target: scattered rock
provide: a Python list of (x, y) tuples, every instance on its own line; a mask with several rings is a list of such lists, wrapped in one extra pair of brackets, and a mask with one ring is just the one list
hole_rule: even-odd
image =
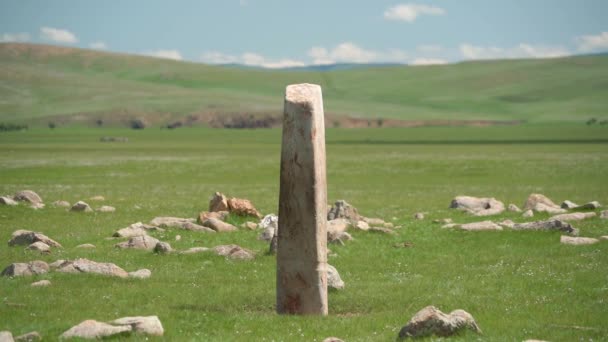
[(507, 211), (514, 212), (520, 212), (522, 211), (517, 205), (510, 203), (512, 204), (509, 204), (507, 208), (509, 210)]
[(460, 226), (460, 224), (454, 223), (449, 223), (444, 225), (440, 228), (444, 229), (448, 229), (458, 227)]
[(97, 196), (92, 196), (94, 197), (89, 198), (89, 200), (94, 201), (105, 201), (105, 197), (100, 195), (95, 195)]
[(328, 288), (338, 289), (338, 290), (342, 289), (346, 286), (345, 285), (339, 274), (337, 270), (334, 266), (327, 264), (327, 284)]
[(573, 209), (579, 206), (579, 205), (575, 203), (568, 200), (566, 200), (559, 206), (563, 209)]
[(548, 207), (554, 208), (556, 209), (560, 209), (560, 207), (547, 197), (545, 195), (541, 194), (531, 193), (528, 197), (524, 205), (524, 210), (530, 210), (528, 209), (535, 210), (536, 205), (538, 204), (542, 204)]
[(450, 207), (468, 212), (476, 216), (484, 216), (493, 215), (501, 213), (505, 210), (504, 204), (494, 198), (480, 198), (468, 196), (457, 196), (451, 201)]
[(608, 240), (608, 235), (604, 235), (606, 236), (600, 236), (600, 240)]
[(329, 337), (325, 338), (322, 342), (344, 342), (343, 340), (337, 337)]
[(460, 225), (460, 229), (468, 231), (479, 231), (492, 230), (494, 231), (499, 230), (499, 231), (504, 229), (499, 225), (498, 225), (491, 221), (482, 221), (480, 222), (476, 222), (464, 224)]
[(155, 245), (154, 250), (155, 252), (161, 254), (167, 254), (172, 252), (173, 251), (171, 246), (169, 243), (160, 241)]
[[(368, 223), (360, 220), (356, 222), (355, 227), (356, 228), (360, 230), (366, 231), (369, 230), (370, 227)], [(333, 221), (335, 221), (334, 219)]]
[(216, 212), (227, 211), (229, 210), (228, 203), (226, 196), (219, 192), (215, 192), (211, 199), (210, 198), (209, 207), (209, 211), (212, 212)]
[(398, 337), (399, 341), (410, 337), (414, 338), (435, 335), (445, 337), (450, 336), (467, 327), (477, 333), (481, 332), (472, 315), (463, 310), (455, 310), (447, 315), (433, 306), (428, 306), (416, 314), (400, 331)]
[(43, 202), (42, 198), (35, 192), (30, 190), (24, 190), (19, 192), (18, 192), (14, 195), (13, 200), (18, 201), (23, 201), (27, 202), (31, 204), (42, 204)]
[(123, 269), (116, 265), (112, 263), (100, 263), (86, 259), (82, 258), (72, 261), (64, 261), (57, 266), (57, 271), (64, 273), (71, 273), (75, 274), (82, 273), (90, 273), (103, 275), (108, 276), (114, 276), (124, 278), (128, 277), (128, 273)]
[(262, 216), (250, 201), (246, 199), (230, 198), (228, 201), (229, 212), (241, 216), (253, 216), (259, 218), (263, 217)]
[(58, 207), (67, 207), (65, 208), (71, 207), (71, 204), (68, 202), (64, 200), (60, 200), (53, 202), (53, 206)]
[(268, 214), (262, 218), (258, 226), (258, 228), (266, 229), (267, 227), (271, 226), (276, 229), (278, 226), (278, 216), (274, 214)]
[[(327, 220), (333, 220), (337, 219), (342, 218), (346, 219), (350, 221), (358, 221), (362, 219), (362, 218), (358, 213), (357, 209), (348, 203), (344, 200), (337, 200), (334, 204), (329, 211), (327, 215)], [(372, 223), (366, 222), (370, 225)]]
[(129, 272), (128, 275), (131, 278), (142, 279), (146, 279), (151, 277), (152, 272), (148, 269), (141, 269), (133, 272)]
[(276, 228), (272, 226), (269, 226), (263, 230), (258, 237), (258, 240), (269, 241), (273, 240), (272, 239), (275, 235)]
[(328, 231), (327, 238), (328, 243), (331, 243), (343, 245), (345, 244), (345, 241), (349, 241), (353, 240), (353, 238), (348, 232), (342, 231), (334, 231), (332, 232)]
[(167, 217), (155, 217), (151, 222), (150, 220), (150, 225), (159, 227), (168, 228), (183, 228), (183, 225), (188, 223), (192, 223), (196, 220), (189, 218)]
[(13, 263), (4, 269), (0, 275), (12, 277), (17, 276), (27, 276), (45, 274), (50, 270), (50, 266), (46, 262), (37, 260), (26, 263)]
[(204, 212), (200, 212), (197, 218), (197, 223), (201, 224), (206, 220), (210, 218), (214, 218), (223, 221), (228, 217), (229, 213), (228, 211), (222, 211), (214, 212), (202, 211)]
[(559, 214), (567, 212), (567, 211), (568, 210), (557, 207), (549, 206), (543, 203), (537, 203), (532, 209), (537, 212), (545, 212), (551, 214)]
[(608, 219), (608, 210), (603, 210), (600, 214), (600, 218), (603, 219)]
[(122, 326), (130, 326), (134, 332), (139, 333), (156, 336), (161, 336), (164, 334), (164, 330), (162, 324), (157, 316), (151, 316), (143, 317), (139, 316), (137, 317), (126, 317), (120, 318), (109, 323), (112, 324)]
[(568, 223), (563, 221), (557, 220), (548, 220), (544, 221), (539, 221), (523, 223), (516, 223), (511, 229), (518, 230), (554, 230), (561, 231), (567, 233), (571, 235), (578, 235), (578, 230)]
[(212, 218), (208, 218), (208, 219), (204, 221), (202, 225), (206, 227), (210, 228), (217, 232), (229, 232), (238, 230), (236, 227), (228, 223), (226, 223), (218, 219)]
[(512, 220), (506, 219), (502, 221), (497, 224), (500, 225), (500, 226), (510, 228), (514, 227), (515, 223)]
[(82, 201), (77, 201), (70, 209), (70, 211), (75, 212), (92, 212), (93, 210), (87, 203)]
[(569, 213), (556, 215), (551, 217), (549, 220), (573, 221), (578, 221), (597, 216), (595, 212), (588, 212), (584, 213), (580, 212), (576, 212), (574, 213)]
[(76, 248), (87, 249), (92, 249), (96, 248), (96, 246), (92, 244), (88, 243), (84, 244), (83, 244), (76, 246)]
[(116, 244), (115, 247), (120, 248), (129, 248), (149, 250), (153, 250), (159, 242), (159, 240), (153, 237), (146, 235), (137, 236), (131, 237), (128, 241)]
[(13, 336), (11, 332), (9, 331), (0, 331), (0, 342), (14, 342)]
[(420, 212), (414, 214), (414, 219), (417, 220), (423, 220), (425, 216), (424, 217), (424, 213)]
[[(338, 218), (340, 219), (336, 219), (327, 221), (327, 229), (328, 233), (341, 233), (347, 231), (348, 229), (351, 225), (349, 221), (348, 220), (343, 218)], [(367, 228), (368, 230), (369, 228), (369, 223)]]
[(105, 205), (103, 206), (102, 206), (96, 211), (101, 212), (107, 213), (114, 212), (116, 211), (115, 207)]
[(224, 256), (231, 259), (240, 260), (249, 260), (254, 259), (255, 255), (252, 251), (243, 248), (237, 245), (231, 244), (233, 245), (220, 245), (213, 248), (213, 251), (220, 256)]
[(15, 342), (32, 342), (41, 341), (42, 337), (37, 331), (33, 331), (16, 337), (14, 338)]
[(43, 203), (31, 203), (30, 206), (30, 208), (37, 209), (41, 209), (45, 207), (45, 204)]
[(450, 218), (445, 218), (443, 219), (439, 219), (433, 220), (433, 223), (436, 223), (449, 224), (453, 223), (453, 220)]
[(362, 217), (360, 218), (371, 226), (383, 226), (387, 223), (382, 219), (378, 218), (374, 218)]
[(193, 247), (179, 253), (182, 254), (193, 254), (197, 253), (206, 252), (210, 250), (209, 248), (203, 247)]
[(30, 284), (30, 286), (35, 287), (44, 287), (52, 285), (50, 284), (52, 283), (48, 280), (41, 280)]
[(370, 227), (368, 231), (371, 232), (383, 233), (388, 234), (396, 234), (395, 231), (389, 228), (379, 227)]
[(128, 226), (117, 231), (112, 235), (115, 237), (122, 237), (127, 238), (131, 237), (144, 235), (148, 235), (147, 231), (164, 231), (163, 229), (155, 226), (151, 225), (144, 224), (140, 222), (136, 222)]
[(11, 198), (9, 197), (4, 196), (0, 196), (0, 203), (1, 205), (5, 205), (14, 206), (19, 204)]
[(181, 239), (181, 235), (176, 235), (175, 237), (175, 241), (180, 241)]
[(49, 264), (50, 268), (54, 270), (60, 267), (66, 260), (60, 259), (54, 262)]
[(258, 228), (258, 224), (254, 222), (248, 221), (241, 225), (242, 228), (250, 230), (256, 230)]
[(53, 247), (57, 247), (61, 248), (62, 246), (57, 242), (45, 235), (41, 233), (25, 230), (18, 230), (13, 232), (11, 238), (8, 243), (9, 246), (22, 245), (30, 245), (36, 242), (42, 242), (49, 246)]
[(560, 239), (560, 243), (570, 245), (588, 245), (597, 243), (601, 240), (595, 238), (581, 237), (561, 236)]
[(272, 255), (276, 255), (276, 254), (278, 250), (278, 236), (276, 233), (271, 240), (269, 246), (269, 254)]
[(51, 253), (50, 246), (43, 242), (39, 241), (38, 241), (31, 244), (27, 247), (27, 249), (37, 251), (41, 253)]
[(524, 212), (523, 211), (522, 217), (526, 218), (530, 218), (534, 216), (533, 210), (529, 209)]
[(587, 210), (593, 210), (597, 209), (601, 207), (601, 204), (597, 201), (593, 201), (577, 207), (574, 209)]
[(64, 332), (60, 337), (62, 339), (76, 338), (91, 339), (99, 339), (133, 331), (130, 325), (115, 326), (105, 323), (92, 320), (86, 320)]

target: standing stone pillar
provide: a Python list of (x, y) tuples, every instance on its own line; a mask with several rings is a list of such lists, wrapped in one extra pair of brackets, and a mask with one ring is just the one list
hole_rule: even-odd
[(277, 313), (282, 314), (301, 314), (328, 315), (327, 288), (327, 195), (324, 116), (321, 87), (313, 84), (297, 84), (286, 87), (284, 107), (280, 181), (277, 264)]

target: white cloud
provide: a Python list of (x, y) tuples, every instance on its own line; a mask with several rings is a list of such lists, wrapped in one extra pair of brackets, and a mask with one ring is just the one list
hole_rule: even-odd
[(329, 49), (322, 47), (313, 47), (308, 51), (308, 55), (313, 59), (313, 64), (317, 65), (339, 63), (362, 63), (385, 62), (403, 63), (407, 57), (407, 53), (397, 49), (385, 51), (377, 51), (364, 49), (351, 42), (344, 42), (331, 49)]
[(166, 50), (162, 49), (160, 50), (144, 52), (144, 56), (145, 55), (152, 57), (168, 59), (177, 60), (183, 60), (183, 58), (181, 54), (178, 50)]
[(411, 61), (410, 61), (409, 65), (419, 66), (432, 65), (441, 65), (446, 64), (449, 62), (447, 60), (436, 58), (417, 58)]
[(30, 36), (29, 33), (25, 33), (21, 32), (23, 33), (5, 33), (0, 35), (0, 42), (26, 42), (30, 40)]
[(41, 27), (40, 30), (42, 38), (56, 42), (63, 43), (77, 43), (78, 41), (77, 37), (71, 32), (67, 30), (48, 27)]
[(208, 52), (202, 53), (200, 58), (203, 62), (211, 64), (226, 64), (237, 63), (239, 59), (235, 56), (230, 55), (226, 54), (216, 51), (212, 51)]
[(459, 48), (461, 54), (464, 59), (474, 60), (485, 59), (504, 59), (527, 58), (550, 58), (566, 56), (571, 53), (566, 48), (559, 46), (554, 46), (532, 45), (523, 43), (514, 47), (506, 48), (491, 46), (476, 46), (469, 44), (461, 44)]
[(101, 50), (105, 50), (108, 48), (106, 43), (101, 41), (96, 41), (98, 42), (94, 42), (89, 45), (90, 48), (95, 49)]
[(234, 63), (266, 68), (283, 68), (304, 66), (307, 65), (303, 62), (291, 59), (283, 59), (273, 60), (252, 52), (246, 52), (239, 56), (226, 54), (216, 51), (201, 53), (201, 61), (211, 64), (230, 64)]
[(440, 7), (418, 4), (410, 4), (400, 4), (392, 7), (388, 9), (384, 12), (384, 18), (388, 20), (393, 20), (411, 22), (415, 21), (420, 15), (442, 15), (446, 13), (446, 11)]
[(578, 46), (578, 50), (584, 52), (588, 52), (602, 50), (608, 50), (608, 32), (603, 32), (597, 35), (588, 35), (577, 37)]

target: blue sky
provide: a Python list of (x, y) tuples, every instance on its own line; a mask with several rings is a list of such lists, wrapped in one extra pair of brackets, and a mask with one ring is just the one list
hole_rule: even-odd
[(0, 0), (0, 42), (14, 41), (51, 44), (146, 55), (208, 63), (237, 63), (269, 67), (277, 67), (348, 62), (361, 63), (385, 63), (432, 64), (476, 59), (553, 57), (567, 55), (608, 51), (608, 0), (437, 0), (421, 1), (263, 0), (130, 0), (126, 1), (110, 0)]

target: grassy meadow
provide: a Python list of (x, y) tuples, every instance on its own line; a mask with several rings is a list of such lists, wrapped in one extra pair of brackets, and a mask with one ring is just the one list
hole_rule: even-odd
[[(65, 246), (46, 256), (0, 243), (0, 268), (15, 262), (82, 258), (114, 263), (130, 272), (144, 267), (152, 270), (152, 278), (144, 280), (52, 273), (36, 277), (0, 278), (0, 330), (11, 330), (15, 336), (37, 329), (46, 340), (54, 340), (65, 330), (86, 319), (106, 321), (125, 316), (158, 315), (165, 329), (164, 341), (320, 341), (331, 335), (350, 341), (394, 341), (400, 328), (419, 310), (431, 304), (446, 312), (461, 308), (473, 314), (484, 334), (464, 333), (448, 340), (517, 341), (534, 338), (552, 341), (604, 340), (608, 334), (605, 320), (608, 315), (608, 240), (589, 246), (561, 246), (558, 232), (468, 232), (443, 229), (431, 220), (449, 217), (460, 223), (482, 220), (447, 208), (452, 198), (458, 195), (488, 196), (521, 206), (530, 193), (543, 193), (558, 203), (566, 199), (579, 203), (595, 200), (608, 204), (608, 127), (566, 123), (502, 127), (448, 127), (396, 129), (327, 129), (328, 198), (331, 202), (344, 198), (366, 216), (382, 218), (402, 227), (393, 235), (353, 231), (354, 240), (343, 246), (331, 245), (330, 263), (338, 269), (347, 288), (329, 293), (329, 317), (292, 317), (275, 315), (275, 256), (266, 255), (267, 243), (256, 240), (259, 232), (244, 230), (232, 233), (208, 234), (171, 229), (153, 235), (177, 249), (235, 243), (258, 252), (255, 260), (235, 262), (210, 254), (160, 256), (146, 251), (114, 249), (115, 240), (106, 239), (116, 230), (138, 221), (147, 222), (157, 216), (193, 217), (207, 208), (209, 196), (215, 191), (250, 199), (263, 214), (276, 213), (278, 206), (280, 130), (219, 130), (200, 128), (127, 130), (115, 128), (59, 128), (0, 133), (0, 195), (30, 188), (40, 194), (47, 205), (45, 209), (0, 206), (0, 241), (8, 241), (13, 230), (28, 229), (42, 232)], [(104, 204), (117, 207), (114, 213), (71, 213), (50, 203), (62, 199), (72, 203), (84, 199), (95, 208)], [(573, 224), (587, 237), (608, 236), (608, 221), (594, 218)], [(490, 219), (524, 222), (520, 214), (508, 212)], [(129, 137), (128, 143), (98, 141), (103, 136)], [(50, 288), (32, 288), (30, 282), (51, 279)], [(394, 244), (406, 241), (414, 243), (412, 248), (393, 248)], [(96, 250), (75, 249), (81, 243), (96, 244)], [(426, 218), (418, 222), (413, 219), (414, 212), (425, 212)], [(104, 202), (87, 201), (96, 194), (106, 197)], [(129, 340), (155, 340), (149, 337), (132, 336)], [(549, 217), (545, 214), (536, 214), (535, 220)], [(231, 222), (240, 223), (243, 219), (231, 217)]]

